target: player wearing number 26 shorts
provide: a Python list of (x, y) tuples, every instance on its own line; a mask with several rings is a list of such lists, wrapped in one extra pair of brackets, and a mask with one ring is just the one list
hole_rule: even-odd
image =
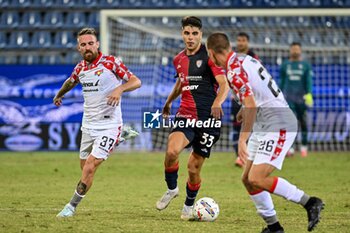
[(306, 209), (308, 218), (308, 226), (307, 228), (310, 232), (320, 220), (320, 214), (324, 204), (321, 199), (315, 197), (311, 197), (303, 191), (283, 178), (271, 175), (275, 169), (281, 169), (283, 161), (287, 152), (293, 143), (297, 133), (297, 120), (286, 102), (282, 93), (264, 66), (257, 60), (251, 56), (238, 54), (232, 51), (228, 36), (224, 33), (212, 33), (207, 40), (207, 47), (210, 59), (216, 64), (226, 69), (228, 82), (238, 100), (242, 103), (243, 107), (237, 115), (240, 120), (243, 120), (243, 124), (240, 134), (238, 145), (238, 154), (245, 163), (242, 180), (250, 196), (256, 207), (257, 211), (266, 223), (267, 227), (263, 229), (263, 233), (275, 232), (281, 233), (285, 232), (278, 220), (270, 193), (283, 197), (288, 200), (301, 205)]

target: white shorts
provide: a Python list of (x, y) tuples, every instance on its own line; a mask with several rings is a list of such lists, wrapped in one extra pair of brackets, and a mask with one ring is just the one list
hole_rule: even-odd
[(115, 143), (118, 141), (122, 132), (122, 125), (121, 125), (111, 129), (90, 129), (82, 127), (82, 135), (80, 149), (80, 159), (86, 159), (90, 154), (96, 158), (106, 160), (111, 152), (113, 151)]
[(263, 164), (269, 164), (280, 170), (281, 170), (283, 163), (285, 157), (288, 151), (293, 144), (297, 134), (296, 130), (289, 131), (281, 128), (279, 132), (253, 132), (249, 140), (248, 145), (248, 159), (252, 161), (254, 165)]

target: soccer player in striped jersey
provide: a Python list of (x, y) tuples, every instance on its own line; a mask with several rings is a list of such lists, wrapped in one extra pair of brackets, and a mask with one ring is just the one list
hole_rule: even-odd
[[(156, 204), (157, 210), (163, 210), (169, 205), (170, 201), (178, 195), (179, 191), (177, 183), (179, 164), (179, 155), (184, 148), (193, 147), (187, 165), (189, 177), (186, 186), (186, 198), (181, 215), (181, 219), (186, 220), (190, 220), (194, 218), (192, 212), (195, 199), (200, 188), (201, 182), (200, 172), (205, 159), (209, 158), (212, 147), (219, 138), (221, 125), (220, 118), (223, 116), (222, 105), (228, 93), (229, 89), (223, 69), (215, 65), (209, 58), (205, 46), (201, 44), (202, 34), (202, 24), (199, 18), (192, 16), (182, 18), (182, 37), (186, 48), (174, 57), (174, 66), (176, 70), (176, 83), (165, 104), (163, 110), (163, 115), (169, 115), (172, 102), (181, 94), (181, 103), (176, 115), (175, 122), (179, 122), (178, 126), (173, 128), (168, 138), (167, 148), (164, 162), (165, 170), (165, 178), (168, 189)], [(214, 127), (197, 126), (185, 126), (189, 122), (208, 122), (215, 123)], [(183, 127), (179, 124), (183, 121)]]
[(65, 206), (62, 211), (56, 217), (70, 217), (74, 215), (77, 206), (91, 187), (95, 173), (99, 165), (108, 158), (115, 145), (119, 141), (122, 131), (123, 123), (121, 109), (121, 97), (124, 92), (135, 90), (141, 86), (141, 81), (132, 73), (128, 69), (119, 58), (109, 55), (102, 54), (99, 50), (99, 44), (96, 31), (92, 28), (83, 28), (78, 34), (77, 40), (78, 44), (77, 48), (83, 58), (83, 60), (76, 65), (70, 77), (64, 83), (54, 98), (53, 101), (56, 106), (61, 106), (64, 95), (80, 83), (82, 86), (84, 101), (84, 110), (82, 122), (82, 136), (80, 148), (80, 165), (82, 174), (72, 198)]
[[(238, 155), (238, 143), (239, 133), (241, 129), (241, 122), (237, 122), (237, 115), (240, 109), (241, 109), (241, 105), (236, 101), (235, 102), (235, 98), (232, 98), (231, 103), (231, 117), (232, 115), (234, 133), (233, 135), (234, 149), (237, 157), (235, 161), (235, 165), (239, 167), (243, 167), (243, 163), (239, 156)], [(259, 57), (258, 56), (249, 46), (250, 36), (245, 32), (240, 32), (237, 34), (236, 41), (236, 49), (237, 53), (247, 54), (248, 55), (260, 61)]]
[(250, 196), (256, 207), (257, 211), (266, 222), (267, 227), (263, 229), (262, 233), (276, 232), (280, 233), (285, 232), (278, 220), (270, 193), (283, 197), (288, 200), (301, 205), (306, 209), (308, 217), (308, 230), (312, 231), (319, 221), (321, 211), (324, 205), (321, 199), (315, 197), (311, 197), (302, 190), (280, 177), (272, 176), (273, 171), (276, 169), (280, 170), (287, 152), (293, 143), (297, 133), (297, 120), (271, 76), (263, 65), (256, 59), (248, 55), (239, 55), (232, 50), (227, 35), (223, 33), (212, 33), (207, 40), (207, 48), (209, 53), (209, 57), (218, 65), (226, 69), (227, 78), (230, 86), (243, 106), (241, 111), (238, 115), (239, 119), (243, 120), (242, 129), (240, 133), (238, 154), (245, 163), (242, 180)]

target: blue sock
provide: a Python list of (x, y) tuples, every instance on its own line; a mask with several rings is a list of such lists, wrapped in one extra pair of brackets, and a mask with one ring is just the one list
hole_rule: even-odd
[(198, 184), (194, 184), (194, 185), (187, 182), (186, 189), (187, 197), (186, 195), (185, 205), (189, 206), (193, 206), (200, 187), (200, 183)]
[(176, 188), (177, 186), (178, 173), (179, 165), (177, 162), (176, 164), (171, 167), (165, 169), (165, 180), (167, 184), (168, 189), (172, 190)]
[(177, 186), (178, 171), (172, 172), (166, 172), (165, 170), (165, 180), (167, 184), (168, 189), (172, 190), (176, 188)]

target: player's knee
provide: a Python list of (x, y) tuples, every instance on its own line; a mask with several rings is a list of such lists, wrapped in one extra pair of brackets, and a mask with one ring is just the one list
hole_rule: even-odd
[(246, 186), (249, 186), (250, 184), (248, 178), (248, 176), (243, 174), (241, 178), (242, 183)]
[(191, 177), (191, 175), (195, 175), (199, 174), (200, 168), (198, 164), (189, 162), (187, 168), (188, 168), (188, 172)]
[(259, 178), (261, 177), (255, 176), (249, 176), (248, 179), (248, 183), (252, 186), (258, 188), (263, 188), (263, 179)]
[(176, 151), (178, 150), (172, 148), (168, 148), (166, 152), (166, 160), (170, 162), (170, 163), (174, 162), (178, 159), (179, 151)]

